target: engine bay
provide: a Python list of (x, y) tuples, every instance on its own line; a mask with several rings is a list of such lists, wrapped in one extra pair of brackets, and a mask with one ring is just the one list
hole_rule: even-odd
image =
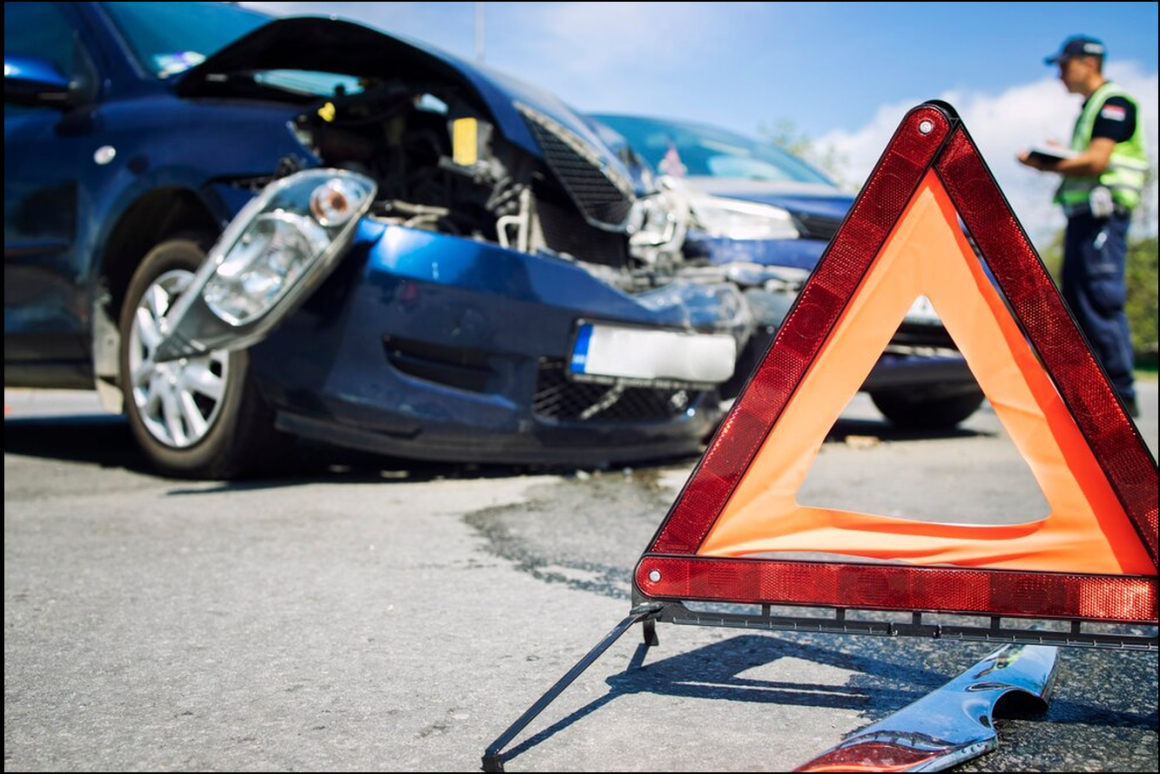
[(635, 291), (668, 284), (680, 268), (685, 214), (678, 199), (663, 192), (647, 192), (650, 178), (635, 183), (602, 163), (577, 134), (528, 107), (520, 111), (545, 153), (541, 159), (506, 139), (477, 102), (463, 95), (459, 86), (394, 82), (354, 94), (338, 93), (297, 117), (293, 128), (300, 141), (328, 166), (355, 171), (373, 178), (380, 186), (369, 216), (386, 222), (476, 240), (484, 240), (523, 252), (548, 254), (579, 263), (605, 281), (624, 290)]

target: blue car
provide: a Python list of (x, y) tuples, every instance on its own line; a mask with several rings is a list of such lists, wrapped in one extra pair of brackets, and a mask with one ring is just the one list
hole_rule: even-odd
[[(743, 288), (758, 327), (747, 348), (737, 373), (744, 374), (763, 353), (799, 291), (855, 200), (819, 170), (769, 142), (760, 142), (726, 130), (701, 124), (629, 115), (597, 115), (592, 117), (620, 135), (663, 182), (681, 193), (691, 211), (684, 247), (685, 264), (728, 268), (727, 277)], [(919, 297), (863, 386), (886, 418), (903, 427), (949, 428), (969, 417), (985, 398), (927, 298)], [(736, 388), (741, 379), (735, 379), (725, 389)]]
[(684, 268), (685, 213), (614, 138), (549, 94), (418, 44), (353, 23), (321, 18), (274, 19), (228, 3), (5, 3), (5, 385), (96, 389), (107, 408), (124, 412), (145, 455), (167, 475), (222, 478), (268, 469), (294, 436), (415, 459), (589, 465), (694, 453), (720, 418), (720, 388), (731, 380), (754, 325), (738, 284)]

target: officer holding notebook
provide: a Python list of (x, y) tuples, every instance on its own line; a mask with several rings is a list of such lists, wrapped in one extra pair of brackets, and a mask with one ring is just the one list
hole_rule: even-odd
[(1138, 416), (1133, 376), (1133, 350), (1124, 308), (1127, 234), (1132, 212), (1140, 201), (1148, 167), (1144, 131), (1136, 100), (1103, 76), (1105, 46), (1093, 37), (1078, 36), (1067, 39), (1058, 53), (1045, 61), (1059, 66), (1059, 77), (1069, 92), (1086, 98), (1072, 134), (1071, 148), (1050, 149), (1040, 148), (1020, 154), (1021, 163), (1039, 170), (1060, 174), (1063, 178), (1055, 199), (1063, 208), (1067, 217), (1062, 286), (1062, 294), (1129, 413)]

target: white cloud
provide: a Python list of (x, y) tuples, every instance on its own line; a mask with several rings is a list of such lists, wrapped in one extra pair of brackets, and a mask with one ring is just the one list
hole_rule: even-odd
[(683, 2), (569, 2), (520, 5), (522, 18), (518, 24), (521, 35), (494, 63), (517, 72), (535, 72), (535, 80), (576, 105), (629, 110), (650, 109), (650, 88), (659, 83), (659, 91), (669, 94), (669, 85), (704, 68), (703, 56), (716, 47), (715, 41), (728, 40), (735, 20), (729, 13), (706, 13), (704, 4)]
[[(975, 92), (947, 92), (938, 97), (955, 106), (1020, 220), (1034, 241), (1041, 246), (1065, 223), (1059, 208), (1051, 204), (1051, 198), (1058, 180), (1056, 176), (1037, 172), (1021, 165), (1015, 159), (1017, 153), (1031, 145), (1052, 137), (1066, 144), (1081, 104), (1079, 97), (1068, 94), (1056, 79), (1046, 78), (1039, 81), (1014, 86), (997, 95)], [(865, 180), (905, 113), (920, 101), (914, 101), (881, 106), (869, 124), (854, 132), (834, 131), (817, 140), (818, 148), (831, 147), (848, 162), (842, 183), (857, 185)], [(1158, 78), (1156, 73), (1145, 74), (1138, 65), (1129, 62), (1109, 65), (1109, 76), (1139, 100), (1153, 165), (1157, 159)], [(1156, 233), (1156, 179), (1152, 182), (1150, 222), (1143, 226), (1149, 233)]]
[(700, 4), (685, 2), (656, 3), (644, 2), (569, 2), (532, 6), (532, 27), (540, 37), (537, 44), (559, 67), (604, 81), (608, 77), (643, 67), (653, 71), (675, 67), (682, 70), (698, 67), (696, 58), (689, 56), (724, 19), (721, 15), (707, 14)]

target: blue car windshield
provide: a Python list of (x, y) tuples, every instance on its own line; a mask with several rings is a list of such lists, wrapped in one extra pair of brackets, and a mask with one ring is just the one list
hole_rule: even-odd
[[(110, 2), (103, 5), (143, 67), (161, 79), (176, 75), (203, 62), (206, 58), (272, 20), (270, 16), (223, 3), (199, 2)], [(250, 73), (255, 82), (284, 91), (311, 96), (330, 96), (341, 93), (353, 94), (364, 89), (357, 78), (338, 74), (286, 69), (258, 71)]]
[(596, 119), (608, 125), (625, 137), (634, 150), (658, 173), (681, 177), (689, 176), (812, 183), (834, 186), (834, 182), (805, 162), (768, 142), (764, 143), (721, 129), (704, 125), (631, 116), (595, 115)]
[(204, 61), (207, 57), (270, 21), (271, 17), (230, 4), (207, 2), (186, 3), (156, 2), (110, 2), (103, 5), (143, 68), (161, 78), (177, 74)]

